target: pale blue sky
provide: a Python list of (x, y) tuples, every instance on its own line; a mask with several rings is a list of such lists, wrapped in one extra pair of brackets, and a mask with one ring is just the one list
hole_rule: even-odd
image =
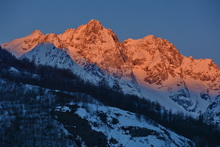
[(192, 56), (195, 58), (211, 58), (220, 66), (220, 60), (219, 56), (220, 52), (220, 0), (186, 0), (182, 1), (178, 0), (140, 0), (136, 1), (132, 0), (53, 0), (0, 0), (0, 44), (18, 38), (23, 37), (29, 34), (34, 30), (38, 29), (45, 33), (61, 33), (70, 28), (77, 28), (80, 24), (85, 24), (92, 19), (100, 20), (104, 27), (111, 28), (119, 38), (122, 41), (128, 38), (138, 39), (151, 34), (168, 40), (175, 45), (182, 54), (186, 56)]

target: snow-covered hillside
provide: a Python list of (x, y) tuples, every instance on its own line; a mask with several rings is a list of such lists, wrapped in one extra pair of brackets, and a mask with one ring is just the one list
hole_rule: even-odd
[[(208, 59), (203, 60), (201, 59), (196, 60), (191, 57), (186, 57), (180, 54), (173, 44), (166, 40), (150, 35), (138, 40), (130, 39), (120, 42), (112, 30), (104, 28), (99, 21), (91, 20), (89, 23), (81, 26), (76, 29), (68, 29), (62, 34), (43, 34), (39, 31), (35, 31), (30, 35), (26, 37), (2, 44), (2, 47), (9, 51), (17, 57), (27, 58), (36, 61), (37, 64), (45, 64), (68, 69), (79, 75), (84, 79), (94, 83), (98, 83), (98, 81), (105, 79), (111, 88), (117, 80), (124, 93), (137, 95), (144, 98), (159, 102), (162, 106), (175, 112), (182, 112), (196, 117), (200, 114), (205, 112), (207, 108), (215, 99), (220, 93), (220, 71), (218, 67), (212, 60)], [(48, 49), (46, 53), (42, 45), (38, 46), (36, 45), (49, 42), (56, 47), (53, 52)]]
[(24, 59), (24, 58), (28, 59), (38, 65), (47, 65), (63, 69), (67, 69), (71, 70), (74, 74), (81, 76), (85, 81), (88, 81), (92, 83), (97, 84), (99, 77), (103, 77), (103, 74), (100, 69), (99, 70), (97, 66), (95, 70), (96, 72), (97, 73), (92, 73), (93, 70), (84, 70), (83, 67), (82, 67), (73, 61), (69, 54), (66, 51), (69, 49), (61, 49), (57, 48), (52, 44), (48, 42), (37, 45), (33, 50), (32, 50), (21, 56), (20, 59)]
[(215, 101), (209, 105), (205, 114), (204, 115), (204, 120), (206, 123), (216, 126), (220, 131), (220, 95), (217, 96), (219, 97), (216, 97)]
[[(67, 48), (63, 49), (57, 48), (52, 44), (48, 42), (43, 43), (38, 45), (33, 49), (20, 57), (18, 58), (20, 59), (24, 59), (24, 58), (28, 59), (38, 65), (48, 65), (59, 68), (64, 69), (68, 69), (72, 71), (75, 74), (81, 77), (84, 81), (89, 82), (93, 84), (98, 85), (100, 81), (104, 79), (109, 86), (109, 87), (113, 87), (115, 83), (118, 83), (121, 87), (122, 91), (127, 94), (132, 94), (139, 95), (138, 89), (135, 82), (122, 78), (111, 76), (107, 74), (98, 66), (94, 63), (90, 63), (86, 58), (82, 57), (73, 59), (73, 58), (77, 55), (73, 53)], [(76, 63), (78, 62), (79, 64)]]
[[(80, 118), (88, 121), (90, 127), (94, 130), (98, 132), (102, 132), (107, 138), (107, 142), (108, 142), (110, 146), (123, 146), (130, 147), (137, 146), (141, 147), (148, 146), (192, 146), (193, 144), (191, 141), (163, 127), (150, 119), (145, 117), (141, 115), (137, 115), (128, 111), (126, 111), (113, 107), (104, 106), (103, 104), (93, 99), (94, 100), (86, 100), (90, 103), (80, 102), (79, 103), (71, 102), (66, 105), (56, 107), (55, 112), (61, 112), (61, 115), (63, 115), (71, 113), (80, 117)], [(75, 124), (69, 124), (67, 128), (72, 128)]]

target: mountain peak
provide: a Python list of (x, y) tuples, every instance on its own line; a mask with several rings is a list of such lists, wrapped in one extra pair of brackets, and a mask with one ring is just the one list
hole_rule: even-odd
[(89, 31), (97, 32), (99, 30), (103, 30), (104, 27), (101, 25), (100, 21), (92, 19), (92, 20), (87, 23), (89, 24), (86, 24), (86, 29)]
[(97, 20), (93, 19), (89, 21), (88, 24), (89, 25), (101, 25), (101, 22)]
[(153, 35), (148, 35), (143, 38), (145, 39), (151, 39), (149, 40), (154, 39), (157, 38)]
[(43, 35), (43, 34), (40, 30), (36, 30), (32, 32), (32, 34), (37, 35)]

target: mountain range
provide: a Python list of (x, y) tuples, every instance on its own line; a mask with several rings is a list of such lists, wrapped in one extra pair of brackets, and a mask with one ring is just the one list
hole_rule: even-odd
[[(88, 24), (82, 25), (75, 29), (70, 28), (61, 34), (44, 34), (38, 30), (34, 31), (28, 36), (8, 42), (2, 44), (1, 47), (14, 55), (18, 60), (27, 59), (37, 65), (45, 65), (68, 70), (75, 74), (85, 81), (97, 86), (102, 82), (106, 82), (109, 88), (114, 89), (117, 84), (122, 93), (139, 97), (140, 99), (144, 99), (159, 103), (161, 106), (175, 114), (181, 113), (198, 119), (201, 114), (207, 123), (215, 125), (220, 128), (220, 113), (219, 109), (220, 103), (219, 99), (220, 95), (220, 71), (217, 65), (210, 59), (195, 59), (192, 57), (187, 57), (181, 54), (172, 43), (165, 39), (160, 38), (153, 35), (149, 35), (140, 39), (128, 39), (120, 42), (117, 36), (111, 29), (107, 29), (101, 25), (100, 21), (95, 20), (91, 20)], [(80, 113), (85, 110), (79, 110), (78, 113)], [(61, 110), (57, 108), (56, 111)]]
[(18, 58), (27, 58), (37, 64), (49, 65), (72, 70), (76, 74), (81, 75), (82, 78), (95, 84), (103, 78), (107, 80), (111, 88), (116, 80), (118, 82), (124, 93), (133, 94), (158, 102), (163, 106), (174, 111), (187, 113), (195, 115), (205, 112), (208, 107), (220, 94), (220, 71), (217, 65), (210, 59), (195, 59), (191, 57), (184, 57), (175, 47), (175, 46), (165, 39), (158, 38), (152, 35), (147, 36), (141, 39), (130, 39), (120, 42), (112, 30), (104, 28), (99, 21), (91, 20), (88, 24), (80, 26), (76, 29), (68, 29), (62, 34), (44, 34), (38, 30), (33, 31), (31, 35), (2, 44), (2, 48), (6, 49)]

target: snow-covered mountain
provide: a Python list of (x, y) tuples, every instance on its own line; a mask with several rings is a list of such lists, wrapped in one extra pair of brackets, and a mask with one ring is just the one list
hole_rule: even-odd
[(4, 48), (11, 52), (11, 53), (17, 57), (19, 57), (24, 54), (31, 50), (32, 49), (39, 44), (40, 40), (42, 40), (43, 36), (44, 36), (41, 31), (37, 30), (35, 31), (33, 31), (32, 34), (29, 35), (25, 37), (13, 40), (13, 41), (2, 44), (2, 48)]
[[(127, 50), (128, 59), (131, 64), (133, 72), (144, 96), (149, 98), (152, 100), (156, 100), (160, 103), (171, 109), (176, 108), (177, 111), (186, 111), (196, 115), (196, 113), (205, 112), (208, 106), (220, 93), (220, 71), (217, 65), (214, 64), (212, 60), (208, 59), (203, 60), (201, 59), (197, 60), (190, 57), (186, 57), (180, 54), (178, 50), (170, 43), (166, 40), (150, 35), (142, 39), (135, 40), (129, 39), (124, 41), (123, 43)], [(176, 105), (180, 105), (179, 109)]]
[(212, 60), (208, 59), (203, 60), (201, 59), (196, 60), (191, 57), (184, 57), (169, 41), (150, 35), (138, 40), (128, 39), (121, 43), (111, 29), (104, 28), (99, 21), (91, 20), (89, 23), (81, 26), (76, 29), (68, 29), (62, 34), (43, 34), (39, 31), (34, 31), (31, 35), (2, 44), (2, 48), (6, 49), (19, 58), (27, 58), (33, 61), (37, 64), (44, 64), (69, 69), (80, 76), (85, 80), (97, 84), (100, 80), (105, 79), (111, 88), (117, 80), (124, 93), (133, 94), (158, 102), (167, 109), (171, 109), (175, 112), (183, 112), (195, 116), (205, 112), (208, 107), (220, 94), (220, 71), (218, 67)]

